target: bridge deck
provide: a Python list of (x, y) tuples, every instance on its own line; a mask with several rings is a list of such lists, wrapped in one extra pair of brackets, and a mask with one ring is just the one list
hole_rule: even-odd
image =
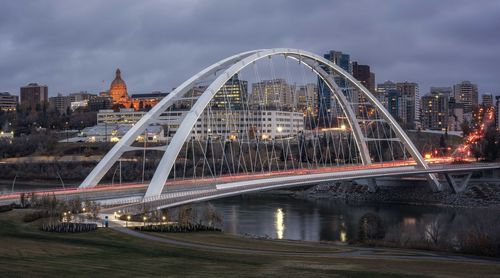
[(387, 167), (381, 168), (357, 169), (348, 171), (336, 172), (324, 172), (263, 178), (254, 180), (237, 181), (233, 182), (215, 184), (214, 188), (206, 188), (202, 190), (195, 190), (173, 193), (169, 193), (144, 199), (136, 198), (137, 203), (133, 204), (129, 202), (115, 203), (116, 208), (111, 208), (123, 210), (126, 213), (136, 213), (145, 209), (159, 209), (178, 206), (187, 203), (203, 201), (260, 191), (267, 190), (317, 184), (327, 182), (394, 176), (402, 176), (425, 175), (431, 173), (457, 173), (500, 168), (500, 164), (496, 163), (489, 163), (487, 164), (443, 165), (434, 166), (429, 169), (418, 169), (413, 166)]

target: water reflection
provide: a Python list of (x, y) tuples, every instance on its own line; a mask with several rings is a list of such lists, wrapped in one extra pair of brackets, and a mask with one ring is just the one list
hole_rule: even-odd
[(340, 234), (340, 241), (343, 242), (347, 242), (347, 235), (346, 231), (341, 231)]
[(284, 221), (284, 214), (282, 210), (282, 208), (278, 208), (275, 213), (275, 219), (276, 237), (279, 239), (283, 239), (284, 232), (285, 228)]
[(485, 214), (484, 210), (464, 209), (456, 209), (436, 207), (373, 204), (353, 205), (333, 202), (329, 200), (301, 200), (286, 196), (248, 195), (213, 201), (212, 203), (223, 217), (224, 227), (225, 232), (236, 234), (250, 234), (260, 236), (268, 236), (279, 239), (286, 239), (316, 241), (324, 240), (345, 242), (356, 239), (359, 233), (360, 219), (368, 213), (380, 218), (384, 225), (386, 238), (402, 239), (425, 238), (432, 240), (433, 234), (452, 236), (456, 231), (472, 225)]

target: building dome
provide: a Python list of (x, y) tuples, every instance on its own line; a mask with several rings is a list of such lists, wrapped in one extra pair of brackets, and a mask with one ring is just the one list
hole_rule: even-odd
[(116, 76), (114, 80), (112, 82), (110, 88), (109, 93), (112, 98), (114, 103), (119, 103), (123, 104), (129, 101), (129, 98), (127, 93), (127, 89), (125, 81), (121, 78), (121, 73), (120, 69), (116, 69)]

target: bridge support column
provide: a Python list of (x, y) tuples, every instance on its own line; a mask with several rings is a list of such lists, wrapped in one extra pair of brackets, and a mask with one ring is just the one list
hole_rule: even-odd
[(429, 186), (433, 192), (440, 192), (443, 190), (443, 186), (442, 185), (439, 181), (435, 175), (436, 174), (428, 174), (427, 177), (427, 182), (429, 185)]
[(372, 193), (376, 192), (377, 190), (377, 186), (376, 179), (374, 178), (369, 178), (368, 181), (368, 191)]
[(454, 177), (450, 174), (446, 173), (444, 175), (449, 185), (453, 192), (454, 193), (459, 193), (465, 191), (465, 190), (472, 175), (472, 173), (466, 173), (461, 175), (464, 176), (460, 182), (459, 184)]

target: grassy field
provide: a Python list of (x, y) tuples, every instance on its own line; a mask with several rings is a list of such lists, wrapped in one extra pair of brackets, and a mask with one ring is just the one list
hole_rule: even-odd
[[(90, 276), (95, 277), (106, 276), (119, 277), (124, 276), (221, 277), (260, 277), (265, 276), (298, 277), (402, 277), (408, 275), (415, 277), (435, 276), (450, 277), (492, 277), (500, 272), (500, 265), (492, 263), (460, 263), (423, 260), (415, 260), (359, 258), (331, 258), (280, 254), (266, 255), (252, 255), (185, 249), (156, 242), (148, 241), (125, 235), (109, 229), (101, 229), (94, 232), (79, 234), (64, 234), (46, 233), (38, 231), (38, 223), (25, 224), (21, 222), (22, 214), (27, 212), (19, 210), (0, 214), (0, 276), (5, 277), (18, 276), (29, 277), (33, 276), (60, 277)], [(214, 233), (203, 234), (175, 234), (166, 236), (174, 239), (195, 242), (209, 242), (214, 245), (229, 246), (267, 250), (285, 251), (290, 254), (315, 250), (322, 253), (342, 251), (344, 247), (328, 244), (292, 242), (275, 242), (242, 238)]]

